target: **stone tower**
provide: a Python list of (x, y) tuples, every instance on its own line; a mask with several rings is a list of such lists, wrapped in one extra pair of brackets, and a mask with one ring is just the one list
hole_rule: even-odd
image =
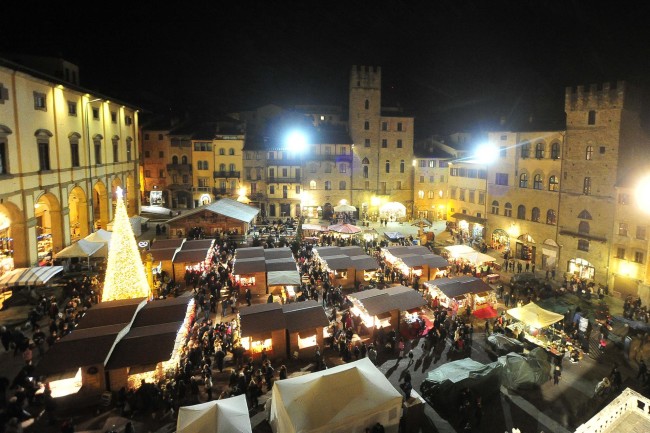
[(558, 242), (561, 248), (558, 272), (578, 272), (581, 277), (591, 279), (603, 284), (607, 284), (610, 249), (612, 245), (617, 180), (639, 160), (646, 140), (640, 126), (638, 94), (625, 82), (566, 88), (565, 107), (567, 128), (560, 185), (561, 194), (558, 223)]

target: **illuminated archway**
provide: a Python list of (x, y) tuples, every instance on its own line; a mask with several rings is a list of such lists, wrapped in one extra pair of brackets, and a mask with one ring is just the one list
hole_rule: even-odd
[(85, 237), (90, 233), (88, 221), (88, 206), (86, 194), (81, 187), (77, 186), (71, 190), (68, 199), (70, 234), (71, 241), (74, 242)]
[(10, 202), (4, 202), (0, 207), (0, 275), (5, 272), (17, 267), (26, 267), (30, 266), (29, 251), (27, 244), (26, 226), (23, 213), (17, 206)]
[(107, 189), (105, 185), (102, 181), (97, 181), (93, 188), (93, 216), (94, 226), (96, 229), (101, 228), (106, 229), (109, 221), (108, 198)]
[(137, 198), (137, 190), (136, 192), (134, 177), (129, 174), (126, 179), (126, 203), (128, 216), (138, 215)]
[(402, 203), (396, 202), (388, 202), (381, 206), (379, 210), (381, 218), (387, 218), (392, 221), (396, 221), (400, 218), (406, 217), (406, 207)]
[(39, 264), (45, 257), (53, 257), (54, 253), (59, 251), (63, 248), (64, 242), (61, 209), (58, 199), (52, 193), (46, 193), (39, 197), (34, 206), (34, 216), (36, 220), (37, 255)]

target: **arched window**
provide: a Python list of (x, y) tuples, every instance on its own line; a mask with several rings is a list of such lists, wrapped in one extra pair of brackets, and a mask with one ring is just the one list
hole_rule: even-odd
[(385, 171), (386, 173), (390, 173), (390, 161), (388, 160), (386, 160), (385, 165)]
[[(97, 138), (94, 138), (93, 141), (94, 145), (95, 161), (96, 164), (102, 164), (102, 148), (101, 139)], [(41, 157), (40, 146), (39, 147), (39, 157)], [(48, 167), (49, 165), (49, 159), (48, 161)]]
[(526, 209), (524, 205), (519, 205), (518, 208), (517, 215), (517, 219), (525, 220)]
[(491, 213), (495, 215), (499, 215), (499, 202), (495, 200), (495, 201), (492, 202)]
[(316, 187), (316, 182), (315, 180), (311, 180), (310, 183), (310, 188), (311, 190), (315, 190), (317, 186)]
[(434, 191), (430, 190), (427, 193), (427, 195), (429, 199), (433, 199), (434, 197)]
[(339, 190), (346, 190), (346, 181), (340, 181), (339, 184)]
[(587, 146), (585, 152), (585, 156), (586, 160), (592, 160), (593, 158), (593, 146)]
[(579, 219), (592, 220), (592, 216), (590, 214), (587, 210), (584, 210), (580, 212), (578, 216)]
[(183, 155), (181, 159), (181, 163), (183, 164), (187, 164), (188, 162), (188, 157), (184, 155)]
[(545, 151), (545, 147), (544, 143), (541, 142), (537, 142), (535, 146), (535, 158), (538, 159), (543, 159), (544, 157)]
[(542, 175), (540, 174), (536, 174), (534, 178), (534, 183), (533, 188), (537, 190), (542, 190), (543, 188), (543, 182)]
[(554, 175), (553, 175), (549, 177), (549, 191), (555, 191), (555, 192), (559, 191), (559, 184), (558, 177)]
[(580, 221), (579, 224), (578, 228), (578, 232), (582, 234), (589, 234), (590, 230), (590, 226), (588, 222), (586, 221)]
[(589, 241), (584, 239), (579, 239), (577, 249), (583, 251), (588, 252), (589, 250)]
[(369, 108), (369, 100), (366, 99), (364, 105), (364, 107), (367, 111)]
[(551, 159), (556, 160), (560, 158), (560, 147), (559, 143), (555, 142), (556, 143), (552, 143), (551, 148)]
[(174, 155), (172, 158), (172, 164), (178, 164), (179, 158), (178, 160), (178, 156)]
[(525, 142), (521, 144), (521, 158), (524, 159), (529, 158), (530, 156), (531, 145), (529, 142)]
[(531, 221), (538, 222), (539, 222), (541, 213), (539, 208), (535, 207), (533, 207), (531, 213)]
[(519, 183), (519, 187), (522, 188), (528, 188), (528, 174), (526, 173), (522, 173), (520, 176)]
[(369, 176), (369, 169), (367, 165), (364, 165), (363, 168), (363, 176), (364, 178), (368, 178)]
[(225, 150), (224, 148), (220, 148), (219, 151), (219, 155), (225, 155)]
[(226, 171), (226, 167), (225, 163), (221, 163), (219, 167), (219, 171), (224, 172)]
[(508, 217), (512, 217), (512, 207), (511, 203), (506, 203), (504, 207), (504, 216)]
[(550, 209), (547, 212), (546, 219), (546, 223), (550, 225), (555, 225), (556, 223), (556, 214), (554, 210)]
[(367, 157), (366, 157), (362, 160), (362, 164), (366, 164), (365, 165), (369, 164), (369, 161)]
[(229, 151), (229, 153), (228, 154), (232, 156), (233, 155), (235, 155), (235, 151), (234, 148), (230, 148)]

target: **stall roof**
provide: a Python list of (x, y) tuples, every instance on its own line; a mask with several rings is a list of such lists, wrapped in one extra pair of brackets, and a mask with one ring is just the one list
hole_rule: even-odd
[(107, 369), (116, 369), (131, 366), (155, 364), (159, 362), (166, 361), (171, 358), (175, 343), (176, 337), (181, 327), (183, 322), (172, 322), (147, 326), (143, 326), (133, 329), (116, 345), (106, 366)]
[(402, 233), (398, 232), (384, 232), (384, 236), (390, 240), (397, 240), (402, 239), (405, 237)]
[(241, 308), (239, 312), (240, 316), (240, 327), (242, 337), (251, 336), (263, 333), (286, 328), (285, 322), (285, 318), (282, 307), (279, 303), (267, 303), (265, 304), (257, 304), (250, 306)]
[(296, 302), (283, 305), (282, 309), (285, 316), (286, 328), (290, 332), (316, 328), (317, 327), (326, 327), (330, 324), (324, 309), (320, 303), (314, 300), (309, 300), (302, 302)]
[(318, 254), (321, 258), (338, 255), (342, 254), (341, 253), (341, 248), (337, 246), (327, 246), (323, 247), (316, 247), (315, 249)]
[(377, 296), (372, 296), (360, 301), (368, 313), (374, 316), (394, 310), (400, 310), (404, 311), (419, 307), (426, 305), (426, 301), (419, 292), (411, 288), (401, 286), (397, 286), (382, 290), (383, 293)]
[(347, 246), (345, 247), (341, 247), (340, 249), (341, 253), (346, 255), (350, 257), (361, 256), (367, 256), (366, 252), (360, 247), (358, 246)]
[(164, 249), (173, 248), (177, 248), (181, 246), (185, 242), (185, 238), (178, 238), (174, 239), (154, 239), (150, 244), (150, 250)]
[(409, 254), (415, 254), (428, 255), (433, 254), (431, 250), (424, 246), (418, 245), (410, 245), (405, 247), (407, 250)]
[(411, 254), (406, 246), (398, 246), (394, 247), (389, 247), (384, 249), (389, 252), (392, 255), (396, 257), (400, 257), (403, 255)]
[(199, 263), (204, 261), (207, 257), (208, 253), (208, 249), (201, 249), (199, 250), (190, 250), (178, 251), (174, 256), (172, 260), (173, 263)]
[(328, 256), (323, 258), (329, 268), (334, 270), (341, 269), (347, 269), (352, 267), (352, 263), (349, 257), (345, 255), (339, 254), (341, 255)]
[(465, 276), (459, 276), (461, 277), (449, 278), (444, 278), (436, 279), (425, 282), (425, 285), (434, 286), (444, 293), (448, 298), (452, 298), (466, 294), (482, 293), (493, 289), (480, 278)]
[(472, 247), (465, 245), (452, 245), (444, 247), (445, 250), (449, 251), (450, 254), (455, 257), (461, 254), (470, 253), (475, 252), (475, 251)]
[(239, 259), (240, 258), (247, 258), (260, 257), (265, 258), (265, 249), (262, 247), (246, 247), (244, 248), (237, 248), (235, 252), (235, 257)]
[(166, 223), (174, 223), (187, 217), (200, 212), (204, 210), (243, 222), (247, 223), (251, 223), (260, 211), (260, 209), (239, 202), (228, 198), (223, 198), (210, 204), (187, 211), (185, 211), (180, 215), (170, 219)]
[(382, 295), (384, 292), (383, 290), (375, 288), (372, 289), (366, 290), (365, 290), (351, 294), (350, 297), (353, 297), (361, 301), (362, 300), (376, 296)]
[(266, 263), (264, 257), (252, 257), (248, 258), (237, 258), (234, 262), (232, 274), (235, 275), (251, 274), (253, 273), (266, 272)]
[(411, 268), (417, 266), (422, 266), (426, 265), (432, 268), (441, 268), (448, 267), (449, 265), (448, 261), (442, 257), (430, 253), (425, 255), (415, 254), (410, 254), (399, 257), (405, 265)]
[(266, 259), (266, 268), (267, 272), (280, 271), (297, 271), (297, 265), (294, 259), (292, 257), (290, 258)]
[(480, 265), (486, 263), (495, 262), (497, 259), (491, 256), (477, 251), (472, 251), (474, 252), (460, 254), (458, 257), (466, 260), (470, 262), (475, 265)]
[(267, 286), (288, 285), (301, 285), (301, 280), (299, 272), (296, 270), (287, 270), (285, 271), (277, 271), (267, 272)]
[(266, 259), (293, 258), (293, 254), (290, 248), (286, 247), (282, 248), (272, 248), (264, 250), (264, 255)]
[(150, 253), (155, 261), (163, 261), (172, 260), (178, 249), (178, 247), (174, 248), (170, 248), (158, 249), (154, 249), (147, 251), (149, 252), (145, 251), (144, 256), (148, 253)]
[(546, 310), (538, 306), (537, 304), (531, 302), (521, 307), (519, 307), (507, 310), (508, 314), (518, 320), (536, 328), (543, 328), (564, 319), (563, 315)]
[(75, 331), (92, 328), (99, 326), (106, 326), (116, 324), (123, 324), (130, 323), (138, 306), (146, 298), (135, 298), (137, 299), (119, 300), (102, 302), (95, 305), (88, 309), (75, 329)]
[(379, 265), (376, 259), (372, 257), (365, 255), (367, 256), (358, 256), (350, 257), (352, 263), (352, 267), (356, 270), (365, 270), (378, 269)]
[(183, 243), (181, 247), (181, 251), (192, 250), (202, 250), (200, 249), (206, 250), (212, 247), (214, 243), (214, 239), (202, 239), (198, 240), (190, 240)]
[(184, 321), (189, 302), (193, 299), (189, 296), (181, 296), (174, 298), (168, 298), (161, 300), (157, 300), (147, 303), (138, 313), (133, 323), (132, 328), (161, 324), (171, 322)]

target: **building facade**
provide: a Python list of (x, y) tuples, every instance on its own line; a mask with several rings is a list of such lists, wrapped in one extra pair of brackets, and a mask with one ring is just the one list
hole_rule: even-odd
[(138, 112), (136, 108), (94, 93), (75, 84), (3, 59), (0, 63), (0, 238), (2, 242), (0, 257), (4, 271), (14, 267), (28, 267), (36, 264), (98, 228), (105, 228), (112, 219), (117, 187), (125, 189), (128, 215), (138, 215), (140, 207), (138, 167), (139, 161)]

